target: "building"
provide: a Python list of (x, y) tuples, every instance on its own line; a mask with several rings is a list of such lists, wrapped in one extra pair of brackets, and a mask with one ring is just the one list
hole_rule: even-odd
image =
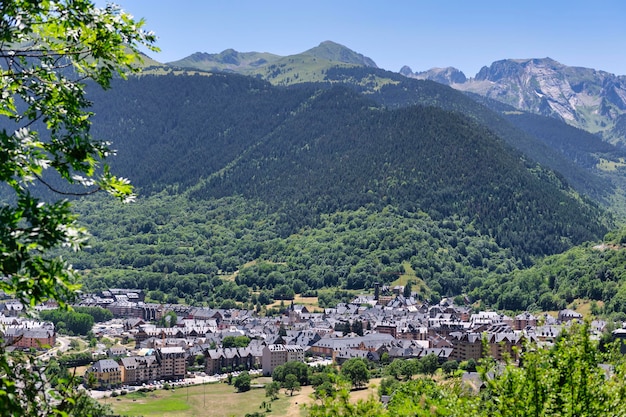
[(36, 328), (34, 329), (15, 329), (15, 331), (12, 335), (6, 334), (8, 344), (16, 348), (23, 349), (29, 349), (44, 350), (54, 346), (56, 342), (56, 334), (53, 329), (45, 328)]
[(120, 359), (121, 376), (123, 384), (130, 385), (137, 385), (161, 379), (161, 369), (157, 360), (156, 356), (151, 355), (149, 356), (139, 356), (125, 357)]
[(184, 378), (186, 374), (186, 351), (181, 347), (163, 347), (155, 350), (155, 355), (160, 367), (160, 373), (161, 379), (169, 380), (180, 379)]
[(481, 333), (459, 332), (450, 333), (450, 340), (453, 346), (453, 349), (451, 359), (459, 361), (463, 361), (472, 359), (477, 360), (483, 357), (482, 335)]
[(296, 361), (304, 362), (304, 349), (298, 345), (289, 345), (274, 344), (263, 347), (262, 366), (263, 374), (267, 376), (271, 375), (276, 367), (283, 365), (287, 362)]
[(558, 321), (562, 323), (564, 322), (575, 321), (582, 321), (583, 317), (582, 314), (570, 309), (565, 309), (558, 312)]
[(121, 369), (117, 362), (111, 359), (103, 359), (94, 363), (85, 373), (85, 379), (88, 384), (92, 381), (92, 386), (103, 388), (117, 387), (122, 384)]
[(524, 312), (516, 316), (515, 315), (513, 328), (516, 330), (523, 330), (530, 326), (531, 327), (537, 327), (537, 318), (532, 314), (528, 312)]

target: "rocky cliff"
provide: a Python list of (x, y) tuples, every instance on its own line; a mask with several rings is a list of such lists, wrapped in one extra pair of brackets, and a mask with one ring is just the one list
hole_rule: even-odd
[(435, 69), (420, 73), (411, 73), (407, 66), (400, 72), (414, 78), (428, 79), (449, 85), (458, 89), (479, 94), (513, 106), (519, 109), (560, 119), (572, 125), (594, 133), (600, 134), (607, 140), (613, 143), (626, 144), (623, 126), (622, 115), (626, 114), (626, 76), (618, 76), (603, 71), (587, 68), (566, 66), (550, 58), (541, 59), (512, 59), (497, 61), (481, 69), (475, 77), (465, 80), (452, 74), (463, 73), (453, 68), (446, 68), (445, 71)]

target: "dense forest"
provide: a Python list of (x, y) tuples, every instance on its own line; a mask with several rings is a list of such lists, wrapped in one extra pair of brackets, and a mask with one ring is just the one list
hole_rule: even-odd
[[(374, 282), (389, 283), (410, 268), (422, 280), (423, 287), (416, 285), (415, 289), (428, 299), (459, 294), (469, 285), (477, 286), (491, 274), (509, 272), (521, 266), (507, 249), (500, 248), (493, 239), (482, 235), (465, 219), (433, 221), (426, 213), (401, 212), (390, 206), (379, 210), (363, 208), (323, 216), (319, 228), (308, 228), (282, 239), (277, 231), (278, 216), (267, 213), (267, 206), (237, 198), (193, 202), (185, 197), (161, 194), (124, 206), (109, 206), (97, 200), (77, 204), (82, 217), (95, 235), (90, 249), (71, 255), (74, 267), (87, 271), (88, 288), (130, 287), (137, 286), (150, 291), (150, 296), (164, 301), (163, 296), (171, 295), (170, 302), (183, 298), (190, 303), (206, 302), (219, 306), (226, 300), (267, 304), (284, 294), (286, 286), (299, 294), (327, 288), (371, 289)], [(224, 278), (238, 271), (234, 280)]]

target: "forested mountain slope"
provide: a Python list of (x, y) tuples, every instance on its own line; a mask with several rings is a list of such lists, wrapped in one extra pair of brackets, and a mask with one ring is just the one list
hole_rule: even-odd
[[(507, 89), (500, 84), (508, 82), (515, 86), (504, 99), (492, 94), (504, 108), (503, 101), (512, 100), (510, 95), (516, 93), (539, 100), (533, 87), (552, 85), (569, 85), (558, 98), (558, 93), (543, 91), (542, 100), (549, 96), (550, 105), (565, 108), (575, 103), (576, 109), (572, 111), (583, 119), (597, 116), (598, 111), (587, 112), (580, 107), (600, 100), (599, 96), (606, 93), (604, 101), (618, 104), (600, 106), (602, 115), (613, 114), (612, 127), (615, 136), (623, 131), (620, 112), (614, 113), (620, 102), (619, 78), (601, 71), (563, 66), (551, 60), (515, 60), (499, 61), (481, 71), (481, 77), (491, 81), (467, 80), (461, 72), (452, 68), (436, 69), (415, 75), (407, 66), (398, 73), (378, 69), (372, 60), (342, 45), (328, 41), (303, 53), (284, 57), (274, 56), (269, 60), (261, 59), (253, 66), (247, 65), (245, 57), (259, 57), (260, 53), (241, 53), (231, 50), (218, 54), (198, 54), (167, 65), (198, 69), (217, 68), (228, 60), (228, 70), (261, 78), (277, 85), (292, 85), (311, 82), (342, 83), (372, 96), (381, 104), (399, 106), (425, 103), (460, 112), (477, 119), (530, 158), (560, 173), (576, 190), (610, 206), (623, 217), (626, 210), (626, 200), (623, 192), (623, 172), (606, 172), (606, 168), (622, 167), (621, 152), (614, 147), (600, 156), (588, 153), (585, 143), (580, 150), (575, 149), (581, 142), (574, 138), (568, 148), (576, 153), (576, 157), (551, 141), (536, 136), (528, 129), (515, 129), (509, 122), (518, 127), (514, 120), (506, 121), (476, 105), (475, 100), (485, 104), (487, 97), (474, 94), (471, 100), (465, 100), (450, 89), (446, 90), (441, 84), (432, 84), (414, 81), (429, 79), (461, 89), (486, 94), (480, 88), (474, 89), (467, 86), (487, 84), (497, 93)], [(573, 132), (565, 122), (559, 121), (552, 125), (549, 132), (566, 141)], [(588, 164), (595, 160), (606, 175), (597, 176), (598, 171)], [(548, 66), (550, 71), (538, 75), (532, 71)], [(523, 72), (526, 82), (510, 81)], [(588, 134), (587, 139), (593, 143), (598, 141)], [(602, 80), (609, 80), (603, 88), (599, 86)], [(533, 111), (525, 106), (522, 110)]]
[(333, 88), (313, 98), (304, 110), (287, 120), (280, 128), (225, 171), (209, 178), (205, 185), (194, 190), (191, 195), (197, 198), (221, 197), (234, 194), (262, 200), (285, 214), (289, 234), (306, 225), (315, 225), (318, 214), (370, 205), (379, 207), (389, 204), (410, 211), (423, 210), (438, 219), (455, 215), (472, 219), (483, 232), (492, 235), (501, 246), (516, 248), (516, 253), (534, 255), (558, 252), (572, 243), (591, 239), (603, 231), (595, 210), (573, 196), (555, 176), (531, 163), (525, 165), (519, 155), (489, 131), (459, 115), (431, 107), (408, 107), (391, 111), (375, 108), (348, 88)]
[[(119, 154), (111, 161), (115, 171), (136, 183), (141, 197), (128, 207), (103, 207), (97, 202), (77, 201), (78, 210), (95, 235), (90, 251), (70, 256), (77, 268), (89, 271), (89, 286), (139, 286), (156, 292), (155, 297), (187, 298), (192, 302), (209, 301), (215, 305), (249, 301), (264, 304), (272, 298), (284, 298), (289, 288), (310, 291), (337, 286), (346, 289), (368, 288), (374, 281), (391, 282), (409, 266), (423, 285), (423, 296), (482, 294), (483, 283), (493, 281), (543, 255), (557, 253), (582, 242), (600, 239), (608, 230), (603, 211), (574, 192), (560, 177), (522, 154), (479, 121), (491, 112), (460, 93), (434, 83), (413, 80), (421, 105), (406, 102), (390, 105), (393, 95), (362, 94), (352, 87), (321, 83), (278, 88), (261, 80), (230, 74), (172, 75), (119, 79), (111, 92), (91, 92), (95, 112), (94, 135), (113, 140)], [(475, 108), (473, 117), (452, 110), (467, 106), (454, 100), (458, 95)], [(235, 281), (222, 279), (220, 272), (239, 271)], [(491, 303), (499, 303), (499, 292), (488, 294)]]
[[(123, 81), (111, 92), (92, 94), (96, 119), (92, 130), (99, 137), (114, 138), (118, 154), (111, 164), (121, 174), (131, 179), (145, 193), (176, 185), (180, 192), (192, 186), (191, 197), (203, 199), (239, 195), (264, 201), (271, 209), (281, 214), (282, 235), (286, 236), (304, 226), (315, 226), (321, 214), (371, 205), (378, 208), (389, 204), (410, 211), (423, 210), (438, 219), (454, 216), (469, 218), (483, 232), (495, 238), (500, 245), (514, 249), (516, 256), (524, 257), (560, 252), (571, 245), (600, 237), (606, 230), (600, 210), (577, 197), (557, 176), (523, 157), (488, 129), (462, 115), (433, 107), (410, 106), (389, 111), (350, 88), (311, 84), (288, 88), (274, 87), (262, 81), (235, 75), (215, 74), (208, 76), (147, 76)], [(454, 103), (445, 95), (467, 97), (444, 86), (411, 80), (423, 84), (422, 101)]]
[(203, 75), (191, 76), (181, 75), (147, 76), (125, 80), (118, 80), (111, 91), (93, 90), (90, 95), (95, 113), (93, 129), (94, 134), (113, 141), (118, 152), (116, 157), (111, 161), (112, 165), (126, 176), (144, 193), (162, 189), (166, 185), (175, 184), (184, 188), (197, 183), (200, 178), (205, 177), (221, 169), (260, 139), (275, 129), (312, 93), (312, 89), (287, 90), (273, 87), (266, 82), (238, 75), (216, 74), (209, 76)]
[[(378, 102), (389, 107), (400, 107), (418, 104), (434, 106), (466, 115), (491, 130), (514, 148), (519, 150), (530, 159), (561, 174), (566, 181), (579, 192), (609, 205), (609, 199), (616, 194), (614, 178), (599, 176), (589, 161), (601, 162), (595, 147), (590, 146), (581, 140), (571, 139), (572, 133), (578, 131), (565, 123), (539, 116), (534, 116), (539, 120), (551, 120), (550, 130), (529, 130), (519, 125), (515, 119), (510, 119), (513, 112), (519, 115), (528, 114), (496, 101), (473, 94), (466, 96), (453, 89), (434, 82), (411, 79), (387, 71), (365, 68), (343, 68), (337, 67), (327, 71), (327, 81), (332, 82), (341, 82), (363, 92)], [(610, 144), (603, 144), (602, 149), (602, 157), (618, 163), (625, 153)], [(584, 138), (594, 144), (601, 142), (598, 138), (588, 135)], [(550, 140), (546, 140), (546, 136), (559, 137), (559, 143)], [(373, 79), (381, 84), (371, 85)], [(576, 133), (576, 137), (582, 136)]]

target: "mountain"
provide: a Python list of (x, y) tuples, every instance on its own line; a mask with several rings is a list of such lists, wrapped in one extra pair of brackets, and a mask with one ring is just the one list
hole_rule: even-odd
[[(262, 201), (274, 212), (280, 213), (282, 234), (289, 235), (306, 226), (315, 227), (323, 215), (366, 206), (381, 209), (388, 205), (411, 211), (421, 210), (436, 218), (458, 217), (471, 219), (480, 230), (522, 257), (561, 251), (570, 245), (601, 236), (606, 231), (599, 208), (577, 196), (559, 177), (527, 160), (487, 128), (461, 114), (438, 108), (411, 105), (389, 110), (351, 88), (326, 84), (296, 85), (290, 88), (278, 87), (254, 78), (225, 73), (208, 76), (144, 76), (123, 81), (111, 91), (91, 93), (96, 115), (92, 131), (100, 137), (126, 137), (115, 143), (119, 154), (111, 164), (121, 176), (130, 178), (143, 192), (152, 193), (171, 187), (189, 191), (191, 197), (202, 200), (238, 196), (254, 201)], [(430, 95), (433, 101), (449, 94), (471, 102), (465, 95), (433, 82), (411, 80), (417, 85), (426, 84), (422, 96)]]
[(319, 58), (334, 62), (344, 63), (376, 68), (378, 68), (373, 60), (347, 48), (344, 46), (331, 41), (325, 41), (319, 45), (302, 53), (305, 55), (310, 55)]
[[(405, 77), (388, 71), (359, 67), (337, 67), (326, 71), (326, 81), (332, 84), (341, 83), (362, 92), (380, 104), (392, 108), (399, 108), (414, 105), (434, 106), (465, 115), (490, 129), (510, 145), (524, 154), (529, 159), (554, 170), (564, 177), (565, 181), (582, 194), (589, 196), (602, 203), (619, 209), (624, 201), (615, 183), (624, 179), (621, 169), (600, 172), (598, 167), (607, 165), (603, 161), (609, 161), (616, 167), (620, 167), (624, 152), (590, 134), (583, 136), (593, 144), (586, 145), (582, 139), (572, 140), (572, 145), (566, 145), (573, 132), (582, 132), (560, 121), (550, 118), (550, 138), (537, 134), (539, 130), (526, 129), (516, 123), (517, 119), (513, 115), (529, 115), (501, 102), (470, 93), (463, 94), (456, 90), (431, 81), (423, 81)], [(578, 152), (574, 150), (577, 146), (582, 146)]]
[(621, 118), (626, 112), (626, 76), (618, 76), (602, 71), (587, 68), (566, 66), (550, 58), (541, 59), (510, 59), (498, 61), (482, 68), (476, 76), (463, 82), (460, 78), (442, 77), (435, 69), (417, 74), (410, 73), (406, 76), (418, 77), (444, 83), (460, 90), (476, 93), (510, 105), (518, 109), (559, 119), (571, 125), (602, 136), (611, 143), (626, 144), (626, 138), (621, 127)]
[[(497, 80), (506, 80), (506, 71), (496, 69), (493, 75), (488, 76), (484, 68), (481, 81), (466, 78), (465, 74), (454, 68), (438, 68), (414, 73), (407, 65), (401, 69), (400, 74), (378, 69), (372, 60), (339, 44), (327, 41), (302, 53), (285, 57), (272, 56), (272, 60), (255, 67), (233, 64), (244, 62), (241, 56), (247, 56), (249, 61), (260, 58), (255, 53), (243, 54), (231, 50), (223, 52), (219, 57), (207, 54), (195, 54), (185, 60), (185, 67), (199, 69), (219, 68), (215, 62), (219, 59), (223, 63), (223, 56), (229, 57), (229, 71), (261, 78), (275, 85), (290, 85), (312, 83), (341, 83), (368, 95), (380, 104), (397, 107), (417, 104), (439, 106), (448, 110), (457, 111), (477, 119), (482, 124), (488, 126), (511, 145), (535, 161), (560, 173), (577, 191), (590, 196), (606, 205), (610, 204), (618, 208), (622, 207), (623, 196), (616, 191), (623, 181), (621, 171), (623, 154), (616, 148), (606, 150), (601, 154), (588, 151), (594, 146), (587, 146), (580, 152), (570, 150), (565, 153), (563, 145), (572, 132), (560, 116), (561, 125), (553, 125), (551, 129), (553, 134), (558, 130), (557, 134), (562, 141), (560, 145), (544, 137), (539, 137), (530, 129), (522, 129), (515, 125), (516, 119), (510, 117), (512, 111), (521, 110), (515, 103), (509, 103), (509, 108), (496, 110), (493, 103), (504, 103), (499, 95), (488, 104), (482, 101), (491, 111), (486, 111), (475, 103), (482, 96), (489, 98), (480, 88), (469, 100), (444, 89), (415, 83), (419, 80), (429, 80), (463, 90), (468, 94), (477, 86), (490, 87), (496, 92)], [(626, 137), (623, 133), (625, 123), (618, 117), (610, 134), (614, 137)], [(521, 91), (521, 87), (511, 87), (511, 91)], [(202, 61), (208, 56), (214, 57), (209, 61)], [(522, 109), (529, 114), (533, 109)], [(553, 118), (557, 113), (548, 112)], [(589, 136), (592, 142), (597, 140)]]
[(375, 61), (340, 44), (329, 41), (324, 41), (317, 46), (299, 54), (282, 56), (267, 53), (249, 52), (244, 53), (229, 49), (217, 54), (195, 53), (188, 57), (166, 64), (171, 68), (179, 68), (191, 70), (234, 72), (239, 74), (260, 77), (277, 85), (287, 85), (304, 82), (316, 82), (324, 80), (324, 74), (327, 69), (337, 66), (361, 66), (377, 68)]
[(425, 71), (416, 73), (412, 72), (411, 68), (407, 66), (403, 66), (400, 71), (400, 74), (410, 78), (425, 80), (429, 80), (448, 85), (464, 83), (468, 80), (462, 71), (452, 67), (440, 68), (435, 68)]
[(248, 52), (246, 53), (238, 52), (232, 49), (228, 49), (217, 54), (213, 54), (198, 52), (178, 61), (169, 62), (168, 66), (192, 69), (199, 69), (205, 71), (222, 71), (244, 73), (250, 72), (262, 66), (266, 65), (279, 59), (280, 56), (268, 53)]
[[(506, 274), (529, 265), (548, 254), (560, 253), (576, 244), (601, 239), (610, 224), (599, 206), (575, 191), (559, 173), (546, 169), (514, 148), (496, 130), (529, 142), (537, 139), (518, 131), (511, 122), (460, 92), (435, 82), (410, 79), (374, 68), (349, 66), (327, 70), (327, 82), (276, 86), (257, 78), (225, 73), (143, 75), (113, 82), (112, 90), (88, 89), (95, 115), (91, 131), (95, 137), (113, 140), (117, 154), (110, 162), (115, 173), (130, 178), (141, 194), (136, 203), (122, 207), (103, 199), (77, 201), (77, 210), (95, 238), (86, 252), (67, 255), (73, 266), (87, 272), (88, 288), (137, 287), (156, 292), (153, 296), (170, 301), (210, 302), (212, 306), (226, 306), (238, 302), (267, 304), (290, 288), (297, 292), (326, 291), (332, 301), (344, 290), (370, 288), (373, 282), (392, 283), (402, 271), (414, 271), (421, 296), (435, 301), (439, 295), (473, 294), (496, 305), (502, 293), (494, 282), (507, 280)], [(374, 95), (367, 80), (383, 80), (398, 76), (398, 82), (383, 84)], [(224, 280), (223, 272), (238, 274)]]
[[(467, 78), (464, 73), (453, 67), (437, 68), (415, 73), (407, 66), (401, 67), (400, 74), (409, 78), (434, 81), (463, 91), (475, 93), (511, 105), (517, 109), (558, 119), (568, 124), (601, 136), (610, 143), (626, 146), (622, 115), (626, 114), (626, 76), (618, 76), (602, 71), (579, 67), (569, 67), (549, 58), (539, 59), (510, 59), (498, 61), (482, 68), (474, 78)], [(342, 45), (330, 41), (326, 41), (302, 53), (283, 57), (267, 53), (248, 52), (242, 53), (230, 49), (218, 54), (196, 53), (184, 59), (166, 64), (172, 68), (196, 69), (206, 71), (226, 71), (260, 77), (277, 85), (289, 85), (297, 83), (325, 81), (325, 75), (329, 69), (339, 66), (377, 68), (373, 60)], [(376, 79), (374, 85), (379, 86), (382, 80)]]

